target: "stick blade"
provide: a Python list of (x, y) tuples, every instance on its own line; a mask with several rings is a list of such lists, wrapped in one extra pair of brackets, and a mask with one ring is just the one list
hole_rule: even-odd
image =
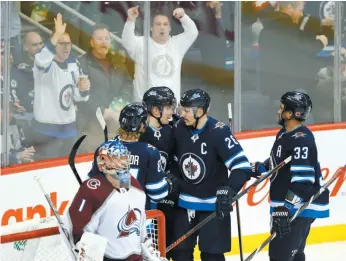
[(78, 174), (77, 173), (75, 165), (75, 157), (77, 152), (80, 145), (83, 141), (87, 135), (82, 135), (76, 142), (73, 146), (72, 148), (68, 159), (68, 163), (70, 167), (74, 173), (80, 185), (82, 182)]

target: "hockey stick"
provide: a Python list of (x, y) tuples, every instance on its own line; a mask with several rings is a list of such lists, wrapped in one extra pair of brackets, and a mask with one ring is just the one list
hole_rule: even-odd
[(82, 183), (82, 181), (76, 169), (75, 164), (75, 157), (78, 149), (83, 140), (85, 139), (86, 135), (84, 135), (80, 137), (73, 146), (70, 153), (68, 161), (69, 165), (75, 176), (80, 186)]
[(105, 141), (108, 141), (108, 131), (106, 123), (100, 108), (99, 106), (96, 111), (96, 116), (104, 132), (104, 135)]
[[(317, 198), (343, 173), (346, 172), (346, 165), (343, 167), (339, 168), (333, 176), (326, 184), (322, 186), (318, 192), (311, 197), (309, 201), (305, 202), (295, 213), (290, 219), (290, 223), (292, 223), (304, 209), (305, 209)], [(269, 236), (260, 246), (245, 259), (245, 261), (249, 261), (253, 259), (256, 254), (258, 253), (268, 244), (276, 237), (276, 232), (275, 232)]]
[(69, 245), (72, 255), (74, 258), (74, 260), (77, 260), (77, 257), (75, 251), (74, 253), (74, 248), (71, 243), (69, 234), (64, 226), (64, 224), (62, 220), (61, 219), (59, 214), (51, 200), (49, 195), (46, 193), (45, 189), (44, 189), (39, 177), (37, 176), (34, 177), (34, 178), (39, 186), (46, 199), (58, 222), (60, 228), (63, 232), (66, 238), (69, 243)]
[[(292, 157), (293, 156), (289, 156), (274, 168), (268, 172), (262, 174), (262, 176), (249, 186), (243, 191), (239, 193), (234, 197), (232, 199), (232, 203), (239, 199), (249, 192), (250, 189), (259, 184), (267, 178), (279, 170), (284, 166), (291, 161)], [(188, 237), (214, 218), (216, 217), (216, 212), (213, 212), (213, 213), (203, 220), (181, 237), (166, 248), (166, 253), (178, 245)]]
[[(239, 202), (240, 201), (236, 200), (236, 211), (237, 223), (238, 235), (238, 239), (240, 255), (240, 260), (242, 261), (244, 260), (243, 251), (242, 236), (240, 218), (240, 213)], [(230, 103), (228, 103), (228, 111), (229, 123), (229, 127), (232, 128), (232, 104)]]

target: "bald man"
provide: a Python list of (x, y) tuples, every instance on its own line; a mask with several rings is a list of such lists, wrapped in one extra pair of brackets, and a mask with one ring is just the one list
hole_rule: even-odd
[(18, 64), (15, 65), (14, 70), (16, 70), (20, 76), (17, 80), (18, 81), (16, 93), (21, 105), (25, 108), (25, 112), (21, 114), (25, 119), (31, 120), (32, 118), (34, 94), (34, 83), (33, 72), (32, 70), (36, 53), (40, 51), (44, 44), (42, 39), (40, 35), (36, 32), (31, 31), (27, 33), (24, 38), (23, 47), (24, 51)]

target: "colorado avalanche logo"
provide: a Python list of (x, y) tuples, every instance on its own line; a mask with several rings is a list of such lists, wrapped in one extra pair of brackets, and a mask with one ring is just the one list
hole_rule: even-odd
[(206, 171), (205, 164), (204, 162), (200, 157), (193, 153), (185, 153), (181, 158), (179, 163), (181, 170), (184, 175), (183, 176), (186, 181), (193, 184), (197, 184), (201, 182), (203, 179), (205, 175)]
[(166, 152), (162, 151), (160, 151), (160, 161), (162, 170), (164, 171), (166, 168), (167, 163), (168, 155)]
[(60, 96), (59, 99), (60, 105), (62, 109), (63, 110), (68, 111), (70, 107), (72, 102), (73, 92), (73, 85), (69, 84), (65, 86), (64, 86), (60, 92)]
[(136, 233), (137, 236), (141, 235), (140, 234), (140, 226), (141, 212), (138, 208), (131, 209), (130, 206), (128, 211), (120, 220), (117, 227), (119, 232), (118, 238), (127, 237), (131, 234)]

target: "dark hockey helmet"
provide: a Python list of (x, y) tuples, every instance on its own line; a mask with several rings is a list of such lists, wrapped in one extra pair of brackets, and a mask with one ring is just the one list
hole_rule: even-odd
[(172, 105), (175, 109), (176, 105), (176, 99), (173, 92), (170, 88), (163, 86), (159, 86), (161, 87), (153, 87), (146, 91), (143, 97), (143, 106), (145, 106), (148, 112), (151, 113), (151, 111), (154, 106), (156, 107), (162, 112), (164, 106), (167, 105)]
[(295, 91), (291, 92), (288, 92), (283, 95), (280, 100), (281, 102), (284, 106), (284, 111), (291, 111), (295, 119), (302, 121), (306, 120), (310, 113), (312, 108), (312, 103), (310, 97), (306, 94), (301, 92)]
[(182, 95), (180, 101), (180, 105), (183, 107), (192, 108), (190, 107), (202, 108), (204, 111), (204, 115), (209, 110), (210, 102), (210, 97), (207, 92), (204, 91), (200, 89), (194, 89), (186, 91)]
[(141, 127), (142, 122), (146, 128), (147, 124), (147, 111), (145, 107), (140, 103), (130, 103), (121, 110), (119, 118), (120, 127), (124, 130), (128, 132), (138, 132)]

